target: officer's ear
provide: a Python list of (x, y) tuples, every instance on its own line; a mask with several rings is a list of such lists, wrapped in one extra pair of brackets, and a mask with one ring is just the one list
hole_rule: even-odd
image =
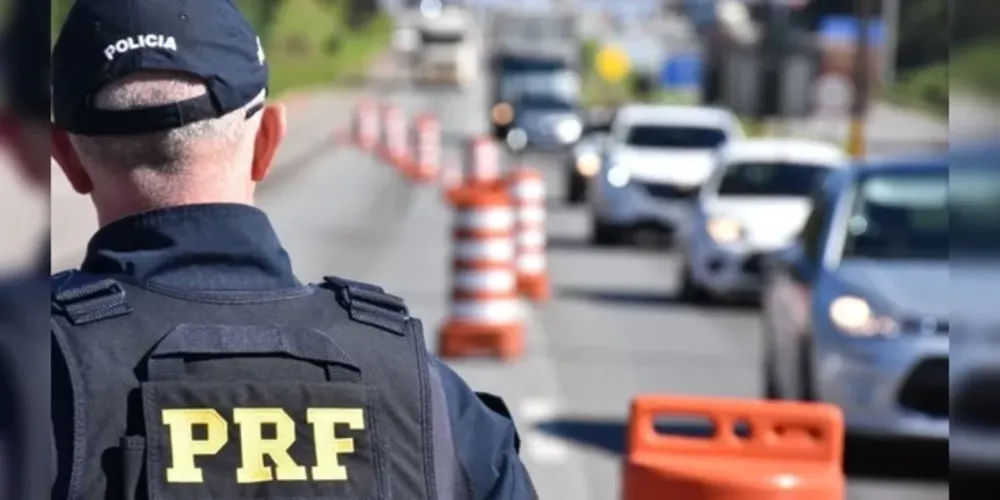
[(252, 181), (259, 182), (264, 180), (273, 161), (276, 153), (286, 134), (287, 128), (285, 107), (281, 104), (270, 104), (262, 112), (261, 124), (255, 142), (254, 158), (252, 168)]
[(53, 125), (51, 128), (51, 146), (52, 156), (60, 166), (74, 190), (79, 193), (86, 195), (93, 191), (93, 183), (83, 166), (72, 144), (68, 133)]

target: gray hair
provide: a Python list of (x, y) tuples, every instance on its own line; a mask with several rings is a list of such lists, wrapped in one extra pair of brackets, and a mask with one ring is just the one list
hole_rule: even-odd
[[(263, 100), (263, 93), (247, 106), (219, 118), (200, 121), (168, 131), (126, 136), (70, 136), (76, 150), (84, 164), (130, 171), (143, 170), (164, 174), (179, 173), (194, 161), (205, 160), (207, 156), (230, 160), (236, 159), (249, 134), (255, 133), (259, 120), (245, 120), (245, 110)], [(95, 104), (99, 109), (116, 110), (127, 110), (166, 105), (201, 96), (208, 92), (205, 84), (198, 78), (187, 74), (168, 72), (142, 72), (107, 85), (95, 97)]]

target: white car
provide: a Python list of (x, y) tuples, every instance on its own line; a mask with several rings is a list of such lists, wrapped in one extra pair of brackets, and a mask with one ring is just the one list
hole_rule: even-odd
[(599, 245), (615, 244), (627, 241), (636, 228), (672, 232), (683, 225), (689, 216), (691, 204), (698, 190), (711, 174), (717, 149), (733, 139), (743, 138), (744, 132), (738, 120), (729, 110), (710, 107), (663, 105), (628, 105), (619, 110), (612, 125), (598, 175), (593, 176), (588, 190), (588, 201), (592, 217), (592, 243)]
[(766, 255), (789, 245), (801, 229), (811, 208), (809, 197), (831, 169), (838, 169), (848, 165), (849, 159), (837, 146), (812, 140), (775, 138), (733, 141), (719, 151), (717, 167), (700, 192), (691, 222), (679, 236), (678, 241), (683, 260), (681, 294), (684, 299), (699, 302), (711, 299), (756, 298), (762, 285), (762, 260)]

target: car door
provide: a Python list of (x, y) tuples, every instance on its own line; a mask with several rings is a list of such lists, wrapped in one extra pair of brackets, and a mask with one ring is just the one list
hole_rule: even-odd
[(838, 184), (829, 182), (815, 190), (811, 197), (812, 209), (795, 244), (776, 259), (776, 264), (769, 275), (764, 297), (765, 324), (770, 330), (770, 347), (777, 372), (778, 383), (786, 394), (799, 394), (801, 389), (803, 361), (808, 343), (810, 312), (814, 287), (821, 271), (827, 236), (836, 205)]

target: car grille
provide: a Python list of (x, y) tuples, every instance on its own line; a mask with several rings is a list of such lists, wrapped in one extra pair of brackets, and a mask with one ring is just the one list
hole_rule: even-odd
[(914, 317), (912, 318), (903, 318), (901, 321), (901, 330), (905, 332), (912, 332), (927, 335), (949, 335), (950, 327), (948, 320), (934, 317)]
[(761, 275), (763, 271), (763, 261), (765, 257), (763, 254), (752, 254), (743, 261), (741, 267), (741, 271), (746, 274), (755, 275)]
[(968, 380), (955, 390), (953, 402), (953, 422), (958, 425), (987, 429), (1000, 430), (1000, 372), (982, 372), (971, 375)]
[(665, 184), (641, 183), (637, 183), (649, 196), (660, 199), (679, 200), (689, 200), (694, 199), (697, 194), (698, 190), (694, 188), (682, 188), (677, 186)]
[(937, 418), (946, 418), (949, 414), (949, 362), (947, 358), (935, 358), (922, 361), (911, 371), (898, 395), (898, 402), (903, 408)]

